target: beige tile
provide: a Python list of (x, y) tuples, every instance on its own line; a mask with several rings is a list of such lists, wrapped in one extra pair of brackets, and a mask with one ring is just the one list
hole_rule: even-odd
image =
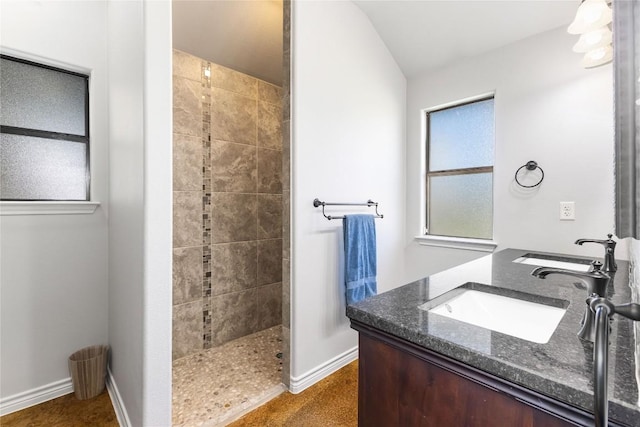
[(212, 296), (249, 289), (257, 285), (257, 241), (251, 241), (249, 242), (242, 242), (212, 245), (212, 271), (211, 275), (212, 289)]
[(258, 314), (258, 330), (261, 330), (282, 324), (282, 283), (275, 283), (257, 288)]
[(173, 74), (182, 77), (199, 82), (200, 84), (202, 73), (202, 59), (182, 51), (175, 49), (173, 51)]
[(273, 104), (280, 105), (282, 104), (282, 89), (279, 87), (261, 80), (258, 80), (258, 100)]
[(203, 349), (203, 323), (202, 300), (189, 303), (173, 306), (173, 313), (172, 355), (174, 360)]
[[(290, 306), (290, 236), (289, 232), (290, 218), (289, 214), (290, 204), (290, 191), (289, 181), (291, 137), (290, 132), (290, 58), (291, 6), (290, 0), (285, 0), (283, 6), (284, 10), (283, 17), (284, 50), (283, 57), (283, 127), (283, 144), (286, 144), (286, 149), (283, 145), (283, 165), (283, 187), (287, 189), (283, 193), (283, 274), (283, 296), (282, 303), (283, 317), (282, 340), (283, 355), (282, 360), (282, 381), (286, 388), (290, 386)], [(288, 183), (284, 183), (285, 178)]]
[(189, 247), (202, 245), (203, 238), (202, 221), (202, 191), (175, 191), (173, 195), (173, 243), (174, 247)]
[(217, 64), (211, 63), (211, 86), (227, 90), (253, 99), (257, 99), (258, 89), (258, 80), (250, 76), (222, 66)]
[(282, 170), (282, 153), (281, 151), (258, 148), (258, 193), (282, 194), (282, 184), (281, 180)]
[(291, 374), (290, 369), (290, 353), (291, 349), (290, 344), (291, 340), (290, 335), (290, 327), (282, 327), (282, 383), (288, 388), (290, 385)]
[(203, 161), (203, 154), (202, 141), (200, 137), (185, 135), (174, 133), (173, 136), (173, 191), (185, 191), (189, 190), (196, 191), (202, 189), (203, 181), (202, 175)]
[(282, 143), (283, 141), (282, 154), (282, 179), (281, 179), (283, 191), (290, 190), (290, 168), (291, 160), (290, 158), (291, 154), (290, 145), (291, 147), (290, 134), (290, 121), (286, 120), (283, 124), (283, 136)]
[(280, 105), (276, 105), (263, 102), (259, 102), (258, 107), (258, 146), (265, 148), (280, 150), (282, 149), (282, 109)]
[(283, 225), (282, 229), (283, 249), (283, 258), (290, 259), (290, 191), (283, 191), (282, 199), (283, 201), (282, 205), (283, 205), (282, 223)]
[(252, 193), (256, 192), (257, 186), (257, 151), (255, 146), (221, 141), (213, 141), (211, 146), (212, 178), (212, 190), (215, 192), (237, 192)]
[(268, 240), (262, 240), (258, 241), (258, 285), (263, 285), (270, 284), (282, 281), (282, 239), (272, 239)]
[(211, 135), (212, 139), (227, 141), (252, 145), (256, 145), (257, 137), (257, 100), (231, 92), (227, 90), (216, 88), (212, 88), (211, 111)]
[(257, 196), (253, 194), (227, 193), (213, 193), (211, 207), (212, 243), (221, 243), (254, 240), (257, 238)]
[(282, 324), (288, 328), (290, 327), (290, 303), (291, 305), (290, 297), (291, 293), (290, 284), (290, 263), (289, 259), (283, 259), (282, 286)]
[(202, 102), (201, 104), (202, 89), (200, 83), (180, 77), (174, 76), (173, 81), (173, 129), (175, 133), (194, 136), (201, 137), (202, 133)]
[(283, 3), (283, 50), (290, 50), (291, 23), (291, 0), (284, 0)]
[(278, 238), (282, 237), (282, 195), (264, 194), (259, 194), (257, 199), (258, 219), (258, 239)]
[(255, 288), (244, 291), (214, 296), (211, 298), (212, 320), (212, 345), (219, 345), (257, 331), (258, 320), (257, 309), (257, 292)]
[(173, 305), (176, 305), (197, 300), (202, 298), (203, 276), (203, 251), (202, 247), (193, 247), (189, 248), (178, 248), (173, 250)]
[(290, 53), (290, 49), (285, 49), (283, 56), (283, 93), (282, 102), (283, 116), (283, 120), (290, 120), (290, 88), (291, 84)]
[(290, 95), (291, 94), (287, 93), (283, 96), (282, 113), (282, 117), (283, 121), (289, 121), (290, 119)]

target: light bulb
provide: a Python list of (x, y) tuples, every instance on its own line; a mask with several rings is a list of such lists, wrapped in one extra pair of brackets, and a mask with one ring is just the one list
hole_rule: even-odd
[(579, 53), (584, 53), (595, 49), (604, 46), (611, 44), (612, 40), (612, 33), (607, 26), (602, 28), (585, 33), (581, 35), (578, 41), (573, 47), (573, 51)]
[(598, 48), (598, 49), (588, 52), (587, 56), (590, 60), (597, 61), (605, 57), (606, 53), (606, 52), (605, 48)]
[(612, 61), (613, 57), (613, 50), (611, 45), (607, 45), (590, 51), (585, 54), (582, 61), (582, 66), (585, 68), (592, 68), (607, 64)]
[(571, 34), (581, 34), (598, 29), (612, 22), (612, 12), (610, 8), (604, 0), (584, 0), (577, 10), (576, 17), (567, 30)]

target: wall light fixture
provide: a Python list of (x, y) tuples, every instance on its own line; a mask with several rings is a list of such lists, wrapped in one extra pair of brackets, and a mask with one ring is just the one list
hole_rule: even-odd
[(612, 33), (609, 25), (612, 21), (612, 10), (606, 0), (583, 0), (578, 8), (575, 18), (568, 28), (568, 33), (572, 34), (581, 35), (578, 41), (573, 47), (573, 51), (579, 53), (584, 53), (581, 65), (585, 68), (592, 68), (607, 64), (613, 60), (612, 37)]

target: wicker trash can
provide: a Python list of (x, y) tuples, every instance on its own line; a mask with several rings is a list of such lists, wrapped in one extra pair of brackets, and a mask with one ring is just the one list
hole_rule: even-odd
[(109, 346), (105, 345), (97, 345), (84, 348), (73, 353), (69, 358), (68, 364), (73, 386), (74, 393), (77, 399), (82, 400), (89, 399), (99, 395), (104, 390)]

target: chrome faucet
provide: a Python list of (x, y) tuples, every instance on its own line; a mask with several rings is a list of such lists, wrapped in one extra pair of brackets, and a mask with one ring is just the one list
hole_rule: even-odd
[[(601, 270), (603, 264), (598, 261), (593, 261), (591, 270), (587, 272), (583, 272), (549, 267), (539, 267), (534, 269), (530, 274), (541, 279), (545, 279), (549, 274), (558, 274), (576, 277), (586, 284), (588, 296), (595, 294), (601, 297), (606, 298), (607, 287), (611, 280), (611, 276)], [(578, 337), (583, 340), (594, 342), (596, 332), (595, 313), (586, 305)]]
[(582, 245), (585, 243), (597, 243), (603, 245), (605, 249), (604, 265), (603, 270), (608, 273), (615, 272), (617, 271), (617, 265), (615, 259), (615, 252), (616, 242), (612, 238), (612, 234), (608, 234), (608, 240), (584, 239), (579, 239), (574, 242), (578, 245)]

